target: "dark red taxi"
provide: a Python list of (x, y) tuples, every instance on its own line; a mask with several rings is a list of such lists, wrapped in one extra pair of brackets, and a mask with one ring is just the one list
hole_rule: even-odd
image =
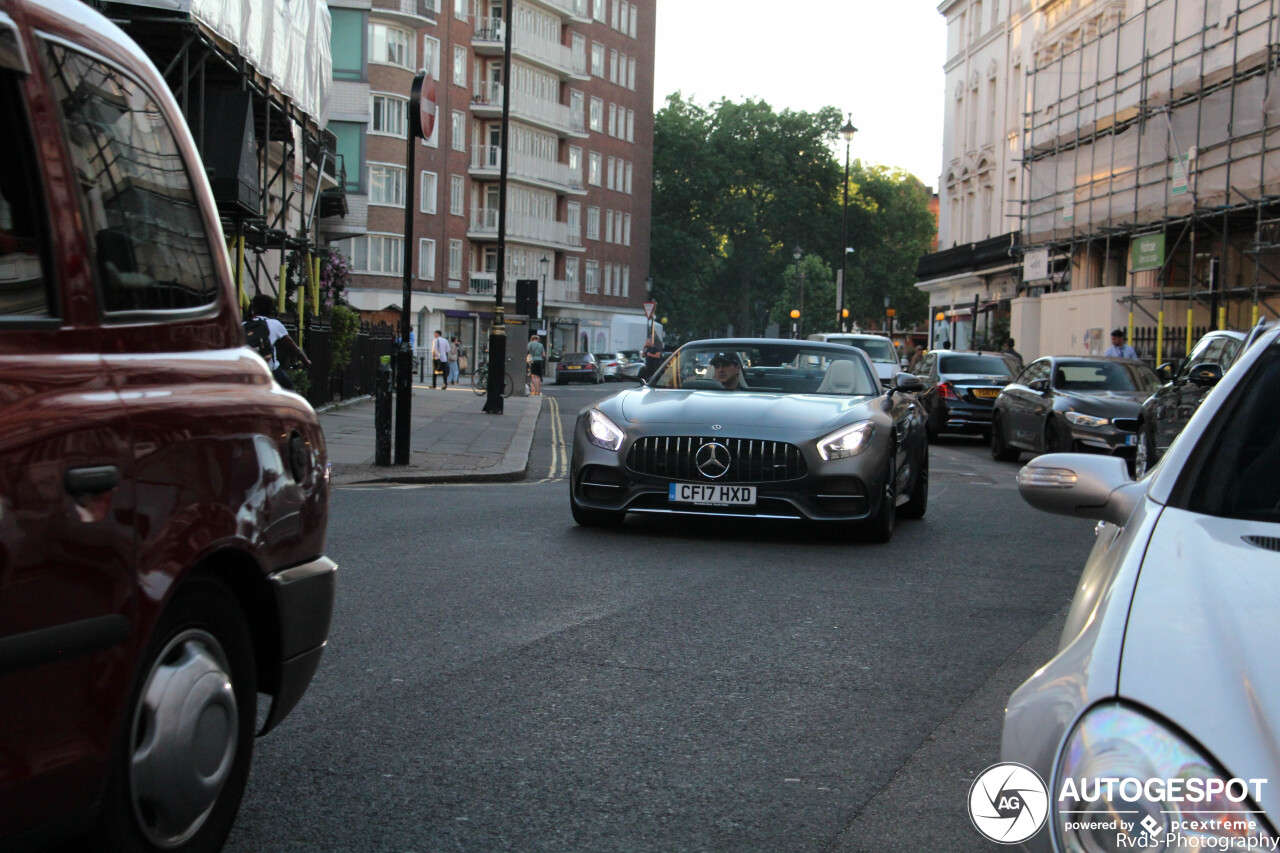
[[(328, 502), (327, 456), (315, 413), (303, 399), (276, 386), (263, 360), (246, 349), (217, 211), (183, 118), (155, 67), (123, 33), (85, 4), (68, 0), (0, 0), (0, 110), (5, 139), (0, 165), (0, 849), (19, 849), (78, 834), (112, 850), (217, 850), (233, 823), (248, 776), (253, 741), (287, 716), (309, 685), (326, 643), (335, 591), (335, 566), (325, 555)], [(259, 716), (259, 693), (270, 706)]]

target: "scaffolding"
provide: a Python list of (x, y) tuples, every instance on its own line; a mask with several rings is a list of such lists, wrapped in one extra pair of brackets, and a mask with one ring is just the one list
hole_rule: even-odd
[[(1185, 308), (1187, 351), (1197, 315), (1210, 328), (1252, 326), (1262, 313), (1276, 315), (1280, 280), (1280, 0), (1052, 0), (1040, 7), (1045, 25), (1035, 45), (1036, 59), (1029, 74), (1023, 145), (1026, 186), (1022, 211), (1023, 250), (1048, 249), (1052, 257), (1069, 258), (1070, 288), (1127, 286), (1131, 332), (1136, 311), (1151, 319), (1163, 344), (1164, 310)], [(1133, 264), (1134, 240), (1147, 235), (1163, 237), (1163, 255), (1150, 265)]]

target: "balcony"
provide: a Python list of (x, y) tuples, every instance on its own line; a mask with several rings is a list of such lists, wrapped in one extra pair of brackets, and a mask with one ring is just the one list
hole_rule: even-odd
[[(513, 55), (542, 66), (566, 79), (588, 80), (586, 50), (575, 52), (572, 48), (517, 27), (513, 33), (512, 46)], [(505, 25), (501, 18), (485, 17), (476, 19), (472, 41), (473, 50), (480, 55), (498, 56), (504, 52)]]
[[(580, 238), (569, 233), (568, 223), (555, 220), (544, 219), (522, 214), (508, 214), (506, 224), (508, 240), (535, 243), (554, 248), (567, 248), (580, 245)], [(491, 208), (472, 209), (467, 235), (470, 240), (498, 239), (498, 210)]]
[[(528, 124), (539, 126), (557, 133), (562, 137), (587, 138), (583, 115), (570, 107), (520, 92), (511, 92), (511, 117)], [(503, 93), (503, 85), (495, 83), (480, 84), (472, 97), (471, 108), (476, 117), (501, 117)]]
[(483, 272), (473, 271), (469, 273), (466, 297), (477, 297), (493, 299), (496, 292), (496, 274), (491, 272)]
[(540, 5), (556, 12), (566, 19), (578, 23), (590, 23), (591, 19), (589, 0), (531, 0), (533, 5)]
[(375, 0), (371, 9), (374, 13), (389, 14), (410, 19), (409, 23), (418, 24), (425, 22), (435, 24), (440, 13), (440, 0)]
[[(573, 169), (568, 165), (531, 156), (523, 153), (513, 153), (508, 164), (508, 178), (530, 183), (562, 193), (580, 195), (585, 193), (581, 169)], [(497, 179), (500, 173), (501, 148), (497, 146), (478, 145), (473, 147), (470, 169), (471, 177)]]
[(580, 294), (579, 285), (575, 282), (554, 280), (547, 282), (544, 297), (544, 304), (575, 304), (580, 303)]

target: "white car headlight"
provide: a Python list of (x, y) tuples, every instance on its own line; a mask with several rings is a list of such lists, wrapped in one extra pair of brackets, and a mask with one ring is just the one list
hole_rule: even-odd
[(592, 444), (611, 451), (617, 451), (622, 445), (624, 434), (613, 422), (597, 409), (592, 409), (589, 414), (587, 430), (588, 438)]
[(865, 420), (842, 428), (818, 440), (817, 449), (822, 459), (827, 461), (855, 456), (865, 450), (874, 431), (873, 421)]
[(1074, 425), (1090, 427), (1102, 427), (1110, 424), (1110, 419), (1097, 417), (1077, 412), (1068, 412), (1064, 414), (1068, 421)]
[(1230, 778), (1196, 748), (1158, 721), (1118, 703), (1094, 707), (1076, 725), (1065, 745), (1051, 797), (1054, 826), (1062, 848), (1071, 853), (1102, 853), (1146, 847), (1150, 849), (1275, 849), (1263, 840), (1272, 839), (1256, 803), (1267, 780)]

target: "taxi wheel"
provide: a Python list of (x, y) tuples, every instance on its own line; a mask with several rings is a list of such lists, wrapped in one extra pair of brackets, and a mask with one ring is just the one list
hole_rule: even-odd
[(234, 594), (220, 581), (208, 576), (185, 581), (161, 616), (142, 660), (113, 758), (104, 808), (93, 837), (106, 842), (105, 849), (135, 853), (158, 851), (210, 853), (221, 849), (237, 814), (248, 777), (255, 733), (257, 689), (253, 644), (245, 615)]

